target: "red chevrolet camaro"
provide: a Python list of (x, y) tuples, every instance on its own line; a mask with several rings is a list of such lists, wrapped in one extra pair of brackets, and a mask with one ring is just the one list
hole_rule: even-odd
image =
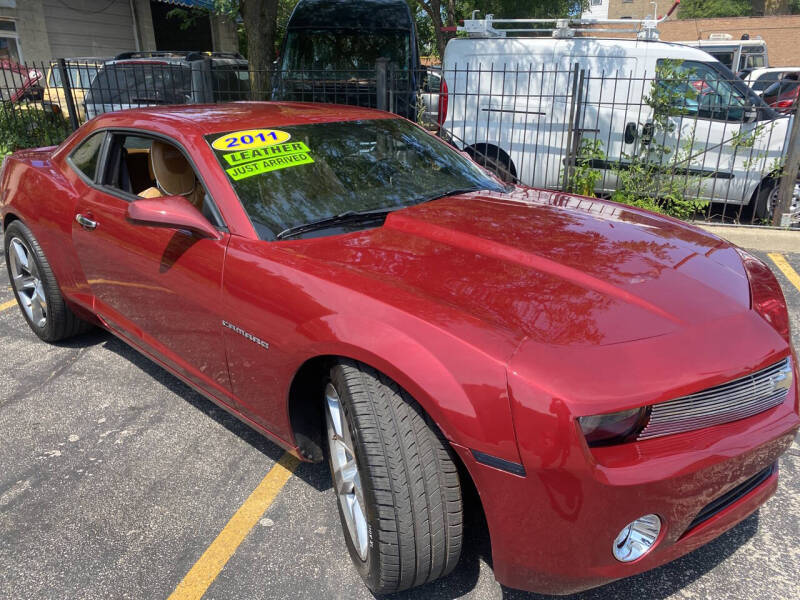
[(163, 107), (106, 114), (88, 123), (58, 147), (18, 152), (3, 164), (0, 202), (8, 269), (23, 316), (40, 339), (54, 343), (98, 323), (304, 461), (329, 460), (348, 550), (357, 570), (375, 593), (402, 590), (444, 576), (457, 565), (463, 540), (462, 487), (474, 482), (489, 526), (496, 579), (509, 586), (548, 593), (570, 593), (653, 568), (712, 540), (756, 510), (777, 489), (777, 458), (790, 446), (800, 424), (796, 372), (785, 302), (777, 280), (762, 262), (716, 237), (676, 220), (609, 202), (502, 183), (446, 144), (404, 119), (369, 109), (290, 103), (240, 103), (216, 106)]

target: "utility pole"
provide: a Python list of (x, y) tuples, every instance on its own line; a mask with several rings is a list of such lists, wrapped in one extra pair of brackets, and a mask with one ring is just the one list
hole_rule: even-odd
[(793, 122), (785, 160), (780, 181), (777, 201), (773, 213), (772, 225), (786, 227), (791, 226), (791, 206), (798, 173), (800, 169), (800, 119), (798, 113), (798, 104), (795, 100)]

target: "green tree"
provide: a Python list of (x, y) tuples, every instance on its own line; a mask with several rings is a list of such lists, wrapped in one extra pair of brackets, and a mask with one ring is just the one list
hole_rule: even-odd
[[(240, 39), (240, 45), (249, 62), (251, 73), (251, 85), (253, 90), (264, 92), (269, 89), (270, 75), (272, 64), (277, 56), (278, 49), (285, 33), (287, 22), (298, 0), (214, 0), (213, 14), (227, 18), (236, 23)], [(169, 12), (168, 17), (181, 19), (186, 27), (190, 26), (199, 14), (203, 13), (206, 9), (195, 9), (191, 12), (181, 8), (176, 8)]]
[(498, 18), (551, 18), (577, 15), (588, 6), (590, 0), (410, 0), (406, 0), (416, 18), (418, 35), (422, 47), (440, 57), (444, 55), (444, 49), (448, 40), (456, 34), (451, 31), (442, 31), (442, 27), (452, 28), (461, 20), (469, 18), (474, 10), (480, 11), (480, 15), (492, 14)]
[(680, 5), (678, 12), (678, 18), (683, 19), (722, 17), (748, 16), (753, 13), (753, 3), (747, 0), (683, 0)]

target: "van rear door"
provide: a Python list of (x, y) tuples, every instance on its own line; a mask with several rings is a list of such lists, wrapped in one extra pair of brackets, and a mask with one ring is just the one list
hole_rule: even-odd
[(616, 167), (629, 161), (629, 157), (638, 151), (639, 136), (630, 134), (639, 130), (639, 124), (649, 119), (648, 108), (643, 102), (643, 75), (638, 58), (630, 53), (608, 51), (608, 47), (590, 39), (560, 41), (561, 54), (557, 63), (560, 71), (574, 69), (576, 63), (584, 74), (575, 121), (573, 128), (577, 137), (574, 142), (580, 156), (594, 149), (600, 151), (605, 158), (592, 160), (592, 166), (604, 172), (597, 191), (613, 191), (616, 186)]

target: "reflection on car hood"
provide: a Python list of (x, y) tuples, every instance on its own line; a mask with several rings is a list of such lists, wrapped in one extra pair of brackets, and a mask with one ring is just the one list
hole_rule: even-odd
[[(749, 285), (739, 257), (731, 245), (711, 235), (671, 219), (609, 202), (544, 191), (519, 188), (511, 194), (474, 193), (440, 199), (390, 214), (383, 227), (348, 235), (311, 240), (299, 251), (310, 258), (378, 280), (402, 292), (474, 318), (513, 337), (558, 345), (601, 345), (652, 337), (749, 310)], [(385, 285), (375, 286), (375, 294), (385, 298)]]

